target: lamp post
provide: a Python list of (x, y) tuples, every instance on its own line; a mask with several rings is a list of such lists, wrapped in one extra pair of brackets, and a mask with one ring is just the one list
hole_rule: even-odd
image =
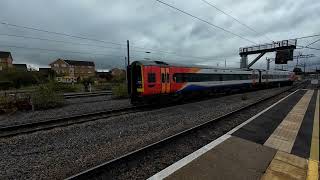
[(130, 52), (129, 47), (129, 40), (127, 40), (127, 65), (130, 66), (130, 53), (129, 50)]
[[(144, 53), (149, 54), (152, 52), (147, 51)], [(143, 58), (146, 60), (150, 60), (150, 58)]]

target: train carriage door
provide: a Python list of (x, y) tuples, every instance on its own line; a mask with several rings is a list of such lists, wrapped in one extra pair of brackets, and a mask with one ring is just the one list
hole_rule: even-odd
[(169, 94), (170, 92), (170, 79), (169, 68), (167, 68), (161, 67), (161, 93), (164, 94)]
[(170, 75), (169, 68), (165, 68), (166, 70), (165, 69), (166, 75), (166, 93), (169, 94), (170, 92)]
[(270, 78), (269, 73), (269, 71), (266, 71), (266, 80), (265, 80), (267, 84), (269, 81), (269, 76)]
[(166, 93), (166, 68), (162, 68), (161, 66), (160, 70), (161, 76), (161, 93), (164, 94)]
[(259, 74), (259, 83), (261, 86), (262, 80), (262, 71), (260, 70), (258, 70)]
[(253, 70), (252, 73), (252, 84), (255, 85), (256, 83), (256, 70)]

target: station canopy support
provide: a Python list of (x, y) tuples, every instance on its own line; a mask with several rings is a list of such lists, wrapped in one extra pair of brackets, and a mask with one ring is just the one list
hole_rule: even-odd
[[(244, 69), (248, 69), (249, 68), (261, 58), (265, 53), (272, 52), (281, 52), (285, 50), (291, 51), (296, 48), (297, 43), (297, 39), (291, 39), (289, 40), (285, 40), (274, 42), (268, 44), (264, 44), (246, 47), (240, 48), (239, 50), (239, 54), (241, 57), (240, 68)], [(252, 55), (254, 54), (260, 54), (251, 62), (248, 66), (248, 55)], [(292, 58), (288, 57), (284, 60), (285, 64), (288, 60), (292, 60)]]

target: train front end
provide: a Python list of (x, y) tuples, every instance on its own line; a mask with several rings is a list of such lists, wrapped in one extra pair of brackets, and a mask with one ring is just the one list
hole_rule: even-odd
[(144, 90), (143, 75), (143, 66), (140, 62), (136, 61), (135, 60), (127, 69), (128, 89), (128, 94), (130, 95), (131, 101), (132, 103), (136, 102), (140, 99), (142, 95)]

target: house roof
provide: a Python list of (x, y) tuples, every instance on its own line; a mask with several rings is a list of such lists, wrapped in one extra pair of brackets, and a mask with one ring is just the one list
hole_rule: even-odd
[(51, 70), (51, 68), (39, 68), (39, 72), (45, 73), (49, 73)]
[(39, 68), (39, 70), (51, 70), (51, 68)]
[(18, 68), (22, 68), (27, 69), (27, 65), (25, 64), (13, 64), (14, 67)]
[(90, 61), (83, 61), (69, 60), (64, 60), (67, 64), (77, 66), (95, 66), (94, 62)]
[(0, 51), (0, 58), (7, 58), (12, 55), (11, 54), (10, 52), (9, 52)]

